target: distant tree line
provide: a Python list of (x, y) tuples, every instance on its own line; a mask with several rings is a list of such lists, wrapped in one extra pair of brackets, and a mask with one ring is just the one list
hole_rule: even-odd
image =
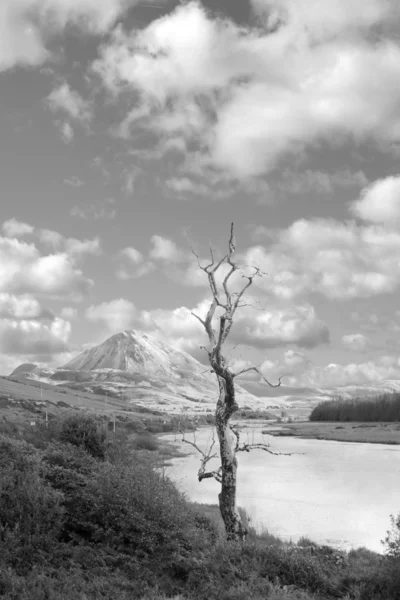
[(347, 421), (384, 422), (393, 422), (400, 421), (400, 393), (395, 392), (393, 393), (386, 393), (373, 398), (366, 399), (358, 398), (348, 400), (341, 398), (323, 402), (316, 406), (309, 417), (310, 421), (338, 421), (343, 422)]

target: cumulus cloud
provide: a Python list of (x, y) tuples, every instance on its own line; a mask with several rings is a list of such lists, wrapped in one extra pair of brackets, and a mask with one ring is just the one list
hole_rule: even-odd
[(56, 318), (49, 324), (31, 320), (22, 320), (0, 319), (0, 353), (19, 355), (52, 355), (67, 351), (68, 347), (67, 343), (70, 335), (71, 329), (70, 323), (60, 318)]
[(72, 119), (83, 122), (87, 122), (91, 120), (92, 114), (90, 103), (81, 96), (77, 91), (72, 89), (69, 84), (65, 82), (51, 92), (47, 99), (47, 103), (53, 112), (63, 111)]
[(10, 218), (12, 219), (7, 220), (3, 223), (2, 227), (4, 234), (8, 237), (22, 237), (26, 235), (32, 234), (35, 228), (29, 224), (19, 221), (14, 218)]
[(113, 198), (109, 198), (101, 202), (95, 204), (83, 205), (76, 205), (71, 208), (70, 213), (71, 217), (79, 218), (84, 220), (88, 219), (99, 220), (111, 220), (115, 218), (117, 214), (116, 205), (116, 200)]
[(190, 258), (189, 253), (182, 250), (171, 240), (158, 235), (153, 235), (151, 239), (152, 244), (152, 248), (149, 255), (152, 259), (174, 263), (187, 262)]
[(116, 274), (118, 278), (124, 280), (140, 278), (154, 271), (155, 265), (150, 260), (146, 260), (142, 253), (132, 247), (127, 247), (119, 252), (117, 258), (118, 268)]
[(282, 298), (291, 298), (313, 292), (319, 292), (332, 299), (338, 299), (375, 296), (384, 293), (393, 291), (400, 285), (400, 270), (397, 258), (400, 251), (400, 234), (394, 231), (389, 231), (380, 225), (360, 226), (353, 222), (343, 222), (332, 219), (300, 219), (285, 229), (266, 232), (272, 243), (267, 246), (253, 246), (245, 254), (247, 264), (259, 266), (267, 275), (255, 283), (268, 292)]
[(387, 380), (393, 379), (400, 380), (400, 362), (398, 358), (385, 356), (381, 359), (373, 360), (362, 363), (353, 363), (345, 364), (333, 363), (323, 366), (312, 366), (307, 371), (291, 380), (291, 384), (304, 386), (321, 387), (331, 387), (335, 388), (339, 386), (354, 385), (373, 384)]
[(232, 341), (249, 345), (261, 349), (272, 348), (287, 345), (294, 345), (305, 348), (312, 348), (329, 342), (329, 331), (327, 325), (317, 317), (314, 307), (307, 305), (295, 306), (254, 313), (250, 308), (241, 310), (232, 329)]
[(126, 329), (132, 328), (134, 322), (138, 312), (134, 304), (126, 299), (121, 298), (108, 302), (104, 302), (98, 305), (92, 305), (86, 310), (85, 315), (88, 320), (92, 322), (101, 322), (113, 333)]
[(385, 224), (387, 226), (395, 225), (400, 225), (400, 176), (392, 176), (375, 181), (363, 190), (360, 198), (351, 205), (351, 211), (358, 217), (366, 221)]
[[(85, 314), (90, 321), (102, 321), (111, 330), (130, 328), (136, 328), (145, 330), (177, 347), (198, 355), (199, 346), (207, 344), (207, 338), (204, 328), (192, 313), (204, 317), (208, 309), (209, 301), (205, 300), (199, 303), (193, 310), (184, 306), (173, 309), (138, 310), (131, 301), (120, 299), (90, 307)], [(230, 339), (235, 344), (241, 343), (259, 349), (264, 349), (289, 345), (307, 348), (312, 348), (329, 341), (329, 332), (326, 325), (318, 318), (313, 307), (306, 305), (255, 314), (250, 308), (241, 310), (236, 316)]]
[(363, 334), (357, 333), (353, 334), (349, 334), (342, 336), (342, 343), (345, 348), (352, 351), (361, 352), (365, 351), (369, 343), (368, 337), (367, 339)]
[(25, 294), (18, 296), (6, 293), (0, 293), (0, 319), (6, 319), (4, 318), (19, 320), (19, 319), (26, 320), (46, 319), (52, 321), (54, 317), (52, 312), (43, 308), (36, 298), (29, 294)]
[(67, 26), (72, 25), (78, 27), (86, 34), (99, 34), (104, 33), (112, 27), (118, 17), (131, 6), (135, 4), (137, 0), (73, 0), (2, 0), (0, 10), (0, 70), (10, 69), (18, 65), (36, 66), (42, 64), (50, 55), (48, 42), (55, 36), (63, 32)]
[(242, 29), (229, 20), (211, 16), (196, 0), (180, 5), (173, 11), (138, 31), (126, 32), (119, 28), (93, 67), (115, 96), (130, 88), (135, 99), (125, 122), (125, 134), (136, 127), (146, 127), (164, 137), (173, 136), (199, 148), (205, 165), (215, 166), (243, 179), (273, 170), (281, 159), (314, 147), (318, 143), (335, 139), (336, 144), (353, 139), (358, 141), (371, 138), (383, 144), (397, 139), (400, 128), (397, 106), (400, 100), (400, 48), (390, 28), (400, 21), (398, 3), (394, 0), (366, 0), (360, 12), (358, 0), (329, 0), (312, 7), (307, 0), (260, 1), (253, 4), (265, 17), (264, 27)]
[(83, 275), (82, 271), (78, 269), (69, 255), (65, 253), (59, 253), (42, 256), (34, 244), (29, 244), (13, 238), (0, 238), (0, 292), (15, 294), (35, 293), (53, 296), (63, 296), (77, 298), (88, 292), (92, 285), (92, 281)]

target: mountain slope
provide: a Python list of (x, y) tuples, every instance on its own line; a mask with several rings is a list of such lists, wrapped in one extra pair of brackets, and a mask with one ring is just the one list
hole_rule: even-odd
[(114, 335), (101, 344), (83, 352), (61, 368), (65, 370), (82, 370), (87, 371), (103, 369), (109, 369), (139, 373), (160, 377), (179, 377), (182, 371), (189, 371), (199, 374), (205, 370), (204, 366), (188, 354), (172, 347), (140, 331), (127, 330)]
[[(132, 403), (165, 412), (174, 413), (184, 410), (192, 413), (213, 411), (218, 394), (217, 378), (207, 368), (187, 353), (174, 348), (141, 331), (127, 330), (112, 336), (100, 344), (82, 353), (58, 369), (42, 369), (38, 367), (18, 368), (11, 374), (10, 378), (20, 380), (30, 380), (64, 386), (77, 391), (90, 392), (124, 400), (128, 403)], [(239, 386), (237, 386), (237, 399), (239, 406), (252, 408), (265, 409), (265, 403)]]

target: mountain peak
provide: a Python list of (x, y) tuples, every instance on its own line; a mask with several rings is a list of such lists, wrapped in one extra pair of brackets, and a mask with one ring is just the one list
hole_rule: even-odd
[(61, 368), (65, 370), (74, 370), (89, 371), (107, 369), (140, 373), (159, 377), (178, 375), (181, 370), (199, 371), (203, 367), (195, 359), (185, 352), (178, 350), (159, 340), (155, 337), (140, 330), (126, 330), (113, 335), (100, 344), (80, 354)]

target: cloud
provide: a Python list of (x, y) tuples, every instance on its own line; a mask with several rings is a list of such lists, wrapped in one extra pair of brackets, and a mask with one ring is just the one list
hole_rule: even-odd
[(254, 313), (251, 307), (247, 309), (242, 309), (237, 314), (231, 337), (232, 341), (261, 349), (274, 348), (286, 345), (294, 345), (305, 348), (312, 348), (329, 342), (329, 331), (327, 325), (317, 317), (314, 307), (308, 304), (298, 306), (292, 306)]
[(65, 253), (59, 253), (42, 256), (34, 244), (27, 244), (16, 239), (0, 238), (0, 292), (15, 294), (42, 294), (54, 297), (63, 296), (75, 299), (79, 298), (86, 294), (94, 283), (83, 275), (82, 271), (77, 268), (72, 258)]
[[(193, 309), (183, 306), (171, 309), (138, 310), (131, 301), (120, 299), (90, 307), (86, 313), (87, 318), (92, 321), (102, 321), (112, 331), (127, 328), (136, 328), (144, 330), (174, 346), (189, 352), (200, 359), (199, 349), (208, 343), (206, 332), (200, 322), (192, 315), (194, 313), (204, 318), (209, 306), (209, 300), (203, 300)], [(262, 313), (258, 313), (248, 307), (237, 313), (229, 340), (236, 344), (240, 343), (258, 349), (276, 348), (288, 345), (310, 348), (329, 342), (329, 332), (326, 325), (318, 319), (313, 307), (304, 305)]]
[(64, 179), (64, 183), (69, 186), (76, 188), (79, 188), (83, 186), (84, 185), (84, 181), (83, 181), (79, 178), (76, 176), (72, 176), (72, 177)]
[(112, 27), (118, 17), (131, 6), (137, 3), (133, 0), (63, 0), (2, 0), (0, 10), (0, 71), (13, 68), (18, 65), (37, 66), (43, 63), (51, 56), (50, 41), (63, 32), (68, 26), (72, 25), (80, 29), (84, 35), (105, 33)]
[(155, 265), (150, 261), (145, 259), (142, 253), (132, 247), (127, 247), (119, 252), (117, 257), (118, 267), (116, 275), (120, 279), (124, 280), (140, 278), (154, 271)]
[(115, 207), (117, 201), (113, 198), (110, 198), (96, 204), (92, 204), (85, 206), (80, 206), (76, 205), (70, 209), (70, 214), (72, 217), (79, 218), (84, 220), (88, 219), (99, 220), (112, 220), (117, 216), (117, 211)]
[(331, 299), (344, 299), (373, 296), (394, 291), (400, 285), (400, 270), (397, 258), (400, 251), (400, 234), (378, 225), (359, 226), (352, 221), (343, 222), (332, 219), (300, 219), (285, 229), (269, 231), (268, 236), (272, 242), (269, 246), (255, 245), (245, 253), (245, 262), (259, 267), (266, 275), (255, 283), (267, 292), (282, 298), (292, 298), (317, 291)]
[(37, 321), (29, 320), (0, 319), (0, 353), (19, 355), (33, 355), (37, 356), (44, 355), (51, 355), (65, 352), (69, 349), (67, 344), (71, 331), (71, 327), (69, 322), (59, 318), (56, 318), (49, 324), (42, 323)]
[(369, 343), (369, 340), (363, 334), (357, 333), (355, 334), (347, 334), (342, 337), (342, 344), (346, 349), (357, 352), (361, 352), (365, 351)]
[(182, 250), (171, 240), (158, 235), (153, 235), (151, 239), (152, 244), (152, 248), (149, 254), (150, 258), (156, 260), (167, 261), (165, 262), (176, 263), (186, 262), (191, 259), (189, 253)]
[(63, 83), (51, 92), (47, 99), (47, 103), (53, 112), (63, 111), (72, 119), (85, 123), (89, 122), (92, 117), (92, 110), (89, 102), (83, 99), (77, 91), (72, 89), (67, 83)]
[(67, 122), (62, 122), (64, 123), (59, 123), (59, 126), (62, 138), (65, 143), (68, 144), (73, 140), (74, 136), (74, 131), (71, 125)]
[(118, 332), (127, 329), (132, 328), (134, 322), (137, 314), (137, 310), (133, 303), (125, 299), (121, 298), (108, 302), (104, 302), (96, 306), (92, 305), (86, 310), (85, 315), (88, 320), (92, 322), (102, 322), (112, 332)]
[(61, 313), (60, 313), (62, 318), (68, 320), (72, 320), (76, 318), (78, 314), (78, 312), (76, 308), (70, 307), (65, 307), (61, 309)]
[(144, 127), (166, 139), (172, 135), (200, 152), (205, 166), (216, 167), (242, 179), (257, 176), (273, 170), (285, 158), (312, 150), (325, 141), (339, 145), (354, 140), (357, 144), (366, 139), (389, 145), (398, 138), (400, 123), (397, 109), (400, 99), (400, 48), (395, 37), (391, 35), (391, 28), (400, 22), (398, 4), (393, 0), (365, 0), (362, 13), (356, 0), (327, 0), (316, 7), (305, 0), (264, 1), (253, 4), (265, 17), (264, 27), (243, 28), (226, 19), (214, 17), (195, 1), (179, 5), (176, 9), (140, 30), (128, 32), (118, 29), (93, 66), (105, 85), (116, 96), (130, 89), (133, 101), (125, 121), (124, 134)]
[(296, 377), (291, 381), (291, 385), (295, 385), (317, 387), (323, 388), (330, 387), (336, 388), (340, 386), (352, 385), (375, 384), (378, 382), (393, 379), (400, 380), (400, 366), (398, 357), (392, 357), (384, 356), (380, 359), (374, 360), (362, 363), (355, 363), (343, 364), (333, 363), (323, 366), (312, 366), (305, 372)]
[(55, 318), (52, 312), (43, 308), (36, 298), (28, 294), (25, 294), (18, 296), (6, 293), (0, 293), (0, 319), (29, 320), (33, 320), (46, 319), (51, 321)]
[(37, 231), (37, 235), (41, 242), (46, 245), (51, 247), (53, 249), (60, 249), (67, 253), (71, 257), (81, 257), (86, 254), (93, 255), (98, 255), (102, 254), (102, 251), (100, 239), (97, 237), (91, 240), (81, 240), (74, 238), (67, 238), (63, 236), (58, 232), (46, 229), (41, 229)]
[(175, 177), (166, 181), (166, 186), (174, 192), (181, 194), (189, 193), (197, 195), (206, 196), (210, 194), (210, 189), (207, 185), (193, 181), (186, 177)]
[(351, 210), (353, 214), (363, 220), (378, 223), (383, 223), (387, 226), (398, 226), (400, 223), (400, 176), (392, 176), (375, 181), (363, 190), (360, 198), (351, 205)]
[(34, 227), (26, 223), (18, 221), (14, 218), (10, 218), (12, 219), (7, 220), (3, 223), (2, 227), (4, 234), (8, 237), (20, 237), (32, 234), (34, 230)]

